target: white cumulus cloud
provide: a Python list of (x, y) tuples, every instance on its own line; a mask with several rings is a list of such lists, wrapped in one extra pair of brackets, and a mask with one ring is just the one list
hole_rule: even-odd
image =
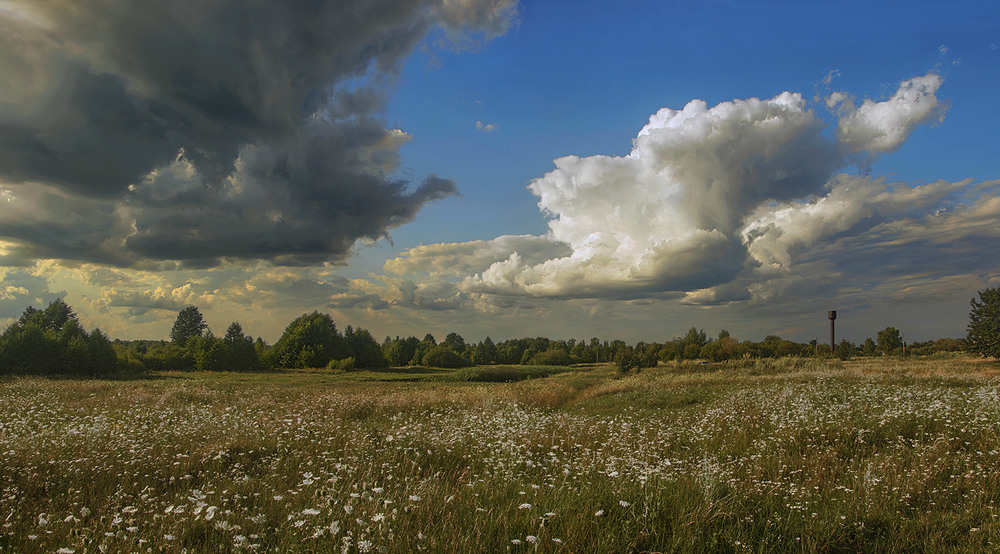
[[(818, 115), (800, 93), (785, 92), (769, 99), (738, 99), (713, 106), (695, 99), (681, 109), (661, 108), (635, 136), (630, 154), (623, 156), (567, 156), (555, 160), (555, 169), (531, 182), (529, 188), (548, 220), (549, 231), (543, 236), (506, 236), (491, 240), (419, 246), (386, 263), (386, 271), (402, 277), (411, 276), (425, 295), (435, 286), (455, 298), (679, 298), (684, 305), (712, 305), (773, 299), (784, 290), (814, 290), (834, 285), (833, 278), (817, 279), (846, 256), (841, 247), (861, 244), (883, 256), (918, 231), (925, 237), (948, 235), (977, 245), (999, 233), (971, 227), (972, 214), (989, 210), (997, 185), (981, 183), (978, 199), (958, 199), (970, 190), (970, 181), (937, 182), (916, 186), (836, 172), (850, 163), (897, 150), (918, 125), (941, 120), (946, 106), (935, 96), (943, 78), (931, 73), (903, 81), (888, 100), (855, 102), (848, 93), (834, 92), (819, 101), (837, 113), (833, 125)], [(902, 250), (897, 271), (920, 264), (920, 258)]]
[[(838, 141), (850, 151), (855, 152), (865, 151), (873, 153), (893, 152), (898, 149), (918, 125), (942, 119), (945, 108), (935, 95), (943, 80), (941, 76), (930, 73), (903, 82), (893, 97), (885, 101), (878, 102), (867, 99), (857, 108), (847, 103), (844, 115), (840, 118), (837, 130)], [(842, 92), (836, 99), (843, 101), (847, 101)]]

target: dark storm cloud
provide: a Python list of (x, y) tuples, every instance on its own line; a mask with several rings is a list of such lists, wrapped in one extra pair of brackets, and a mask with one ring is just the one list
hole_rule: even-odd
[(93, 261), (115, 265), (125, 263), (129, 258), (116, 246), (121, 244), (113, 238), (126, 232), (113, 204), (103, 199), (88, 197), (65, 191), (53, 186), (36, 184), (28, 187), (18, 187), (16, 194), (4, 190), (0, 208), (0, 227), (5, 238), (12, 241), (0, 257), (0, 264), (10, 266), (30, 266), (35, 259), (58, 259), (78, 261)]
[(137, 187), (124, 204), (135, 225), (134, 233), (125, 240), (128, 251), (152, 259), (183, 259), (190, 266), (214, 266), (219, 258), (262, 258), (288, 265), (307, 265), (346, 255), (358, 238), (379, 239), (387, 235), (387, 229), (409, 221), (425, 203), (457, 192), (453, 181), (432, 176), (411, 191), (405, 182), (395, 181), (374, 170), (379, 166), (396, 164), (396, 151), (381, 145), (394, 136), (371, 122), (347, 122), (331, 124), (321, 123), (302, 130), (303, 136), (293, 141), (249, 146), (242, 150), (239, 167), (220, 187), (207, 187), (188, 179), (193, 173), (186, 160), (179, 160)]
[[(387, 127), (378, 116), (398, 65), (434, 27), (443, 27), (450, 33), (470, 29), (488, 37), (503, 31), (513, 15), (512, 2), (410, 0), (245, 2), (233, 0), (183, 0), (161, 3), (140, 3), (111, 0), (54, 0), (47, 2), (13, 2), (0, 16), (0, 73), (5, 77), (0, 96), (0, 175), (16, 198), (39, 183), (81, 196), (103, 199), (133, 232), (116, 234), (106, 225), (84, 227), (83, 234), (102, 233), (123, 249), (120, 265), (144, 259), (183, 261), (192, 266), (212, 265), (220, 258), (266, 259), (286, 264), (344, 259), (357, 238), (382, 238), (390, 228), (410, 220), (423, 204), (455, 192), (455, 183), (432, 176), (414, 189), (392, 177), (398, 169), (397, 148), (409, 137)], [(0, 211), (0, 235), (34, 245), (27, 250), (57, 257), (63, 246), (12, 222)], [(78, 257), (107, 262), (94, 244), (81, 246)]]

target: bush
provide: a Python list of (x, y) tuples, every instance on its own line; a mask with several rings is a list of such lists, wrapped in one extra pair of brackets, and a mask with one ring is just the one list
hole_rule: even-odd
[(353, 371), (355, 368), (355, 358), (350, 357), (339, 360), (330, 360), (326, 367), (327, 369), (345, 371)]
[(567, 351), (560, 349), (555, 349), (535, 354), (529, 361), (529, 365), (563, 366), (572, 364), (573, 360)]
[(619, 373), (625, 374), (635, 370), (654, 367), (658, 364), (658, 357), (656, 352), (632, 347), (625, 347), (619, 351), (615, 357), (615, 363), (618, 369)]
[(137, 373), (142, 373), (146, 371), (145, 366), (141, 360), (136, 358), (125, 358), (123, 359), (119, 359), (118, 367), (119, 371), (132, 374)]
[(422, 364), (429, 367), (446, 368), (461, 368), (471, 365), (469, 362), (454, 352), (442, 346), (436, 346), (429, 351), (423, 356)]

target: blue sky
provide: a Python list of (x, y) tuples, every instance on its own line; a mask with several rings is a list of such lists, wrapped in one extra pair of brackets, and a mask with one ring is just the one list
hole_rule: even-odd
[[(289, 7), (243, 9), (237, 1), (213, 0), (209, 10), (182, 1), (150, 16), (118, 3), (85, 2), (75, 11), (11, 0), (0, 2), (6, 52), (0, 61), (11, 84), (0, 101), (0, 183), (8, 203), (0, 214), (0, 238), (6, 246), (1, 317), (15, 317), (24, 307), (64, 296), (87, 322), (120, 337), (163, 337), (181, 307), (198, 304), (216, 330), (237, 319), (247, 331), (274, 341), (285, 324), (303, 311), (331, 311), (338, 323), (365, 326), (377, 336), (459, 332), (471, 340), (532, 335), (664, 340), (695, 326), (757, 340), (772, 332), (802, 342), (825, 334), (827, 309), (839, 309), (842, 336), (857, 342), (892, 324), (913, 340), (964, 335), (970, 296), (1000, 283), (996, 214), (1000, 65), (1000, 7), (991, 2), (514, 2), (497, 0), (325, 3), (319, 13), (302, 14)], [(768, 120), (779, 128), (774, 134), (754, 134)], [(55, 162), (38, 164), (39, 152), (53, 153)]]
[[(943, 124), (917, 130), (900, 151), (877, 161), (872, 172), (912, 182), (970, 177), (979, 180), (996, 178), (994, 123), (1000, 120), (1000, 112), (991, 97), (1000, 82), (1000, 52), (992, 48), (1000, 38), (1000, 10), (989, 2), (843, 3), (835, 8), (819, 2), (624, 2), (612, 4), (589, 2), (522, 3), (518, 25), (477, 52), (417, 53), (406, 62), (386, 117), (415, 137), (401, 150), (408, 175), (417, 176), (435, 172), (456, 179), (462, 195), (428, 206), (404, 233), (393, 234), (397, 246), (407, 247), (422, 243), (492, 238), (505, 233), (543, 233), (545, 223), (525, 185), (552, 168), (552, 160), (563, 155), (627, 154), (633, 137), (649, 116), (663, 106), (679, 108), (695, 97), (712, 105), (735, 98), (770, 97), (787, 90), (814, 96), (822, 79), (831, 71), (840, 71), (833, 84), (860, 97), (879, 98), (891, 93), (901, 80), (936, 69), (947, 78), (942, 95), (953, 102)], [(475, 122), (497, 125), (494, 132), (477, 132)]]

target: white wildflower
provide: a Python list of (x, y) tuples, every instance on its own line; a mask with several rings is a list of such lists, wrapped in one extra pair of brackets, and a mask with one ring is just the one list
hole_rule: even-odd
[(531, 509), (533, 506), (529, 503), (523, 503), (517, 508), (522, 509)]

